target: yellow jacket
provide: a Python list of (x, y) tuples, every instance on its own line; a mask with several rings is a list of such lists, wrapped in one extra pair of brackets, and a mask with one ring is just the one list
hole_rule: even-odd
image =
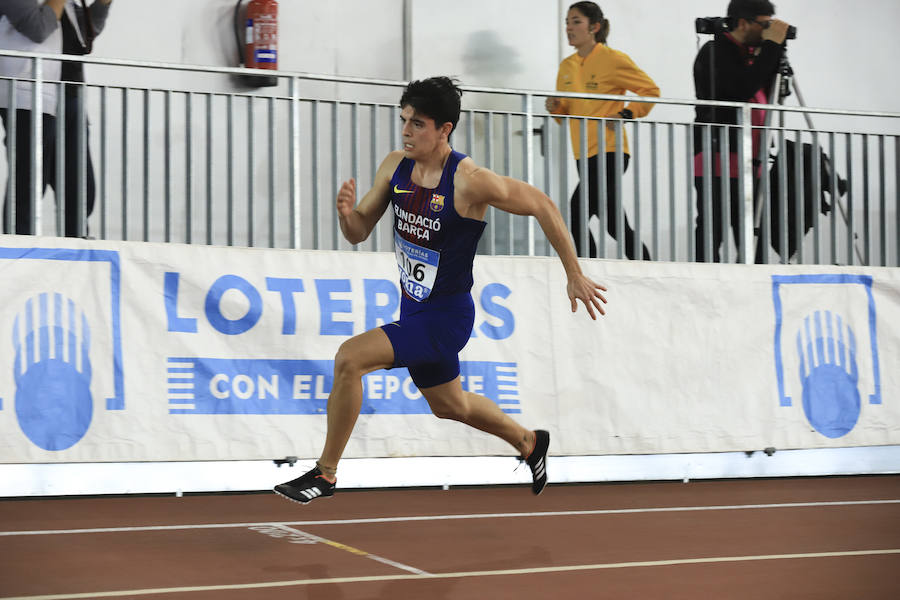
[[(660, 91), (654, 81), (645, 73), (624, 53), (610, 48), (604, 44), (598, 43), (587, 57), (583, 58), (575, 53), (563, 60), (559, 67), (556, 89), (564, 92), (624, 95), (627, 90), (644, 97), (660, 97)], [(554, 113), (590, 117), (618, 117), (618, 113), (626, 107), (624, 101), (594, 100), (575, 98), (560, 98), (561, 104)], [(577, 120), (570, 120), (570, 130), (575, 158), (580, 158), (581, 147), (580, 138), (581, 123)], [(588, 157), (598, 154), (597, 122), (588, 122)], [(629, 103), (627, 107), (636, 119), (649, 114), (654, 104), (647, 103)], [(607, 126), (605, 152), (615, 152), (615, 130)], [(623, 132), (624, 152), (628, 153), (628, 144)]]

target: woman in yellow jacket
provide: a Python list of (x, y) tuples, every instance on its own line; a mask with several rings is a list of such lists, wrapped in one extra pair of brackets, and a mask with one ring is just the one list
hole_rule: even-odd
[[(660, 97), (660, 88), (626, 54), (608, 47), (606, 41), (609, 30), (609, 22), (598, 5), (587, 0), (571, 4), (566, 17), (566, 32), (569, 43), (577, 51), (562, 61), (559, 68), (556, 89), (563, 92), (623, 95), (628, 91), (644, 97)], [(626, 107), (623, 101), (551, 97), (546, 100), (546, 108), (551, 113), (583, 116), (632, 119), (642, 117), (649, 113), (653, 105), (648, 103), (631, 103)], [(604, 144), (607, 180), (607, 230), (617, 240), (615, 206), (616, 193), (615, 164), (616, 136), (612, 124), (607, 124)], [(587, 123), (587, 137), (589, 219), (599, 213), (599, 190), (596, 183), (599, 169), (598, 158), (600, 153), (596, 121)], [(581, 219), (582, 215), (580, 182), (570, 201), (571, 226), (577, 250), (581, 252)], [(581, 158), (580, 120), (572, 119), (569, 124), (575, 160)], [(634, 232), (625, 216), (624, 221), (625, 236), (624, 243), (628, 258), (634, 258)], [(626, 171), (630, 157), (623, 130), (623, 163)], [(598, 256), (595, 241), (590, 235), (590, 257)], [(642, 259), (650, 260), (649, 252), (644, 244)]]

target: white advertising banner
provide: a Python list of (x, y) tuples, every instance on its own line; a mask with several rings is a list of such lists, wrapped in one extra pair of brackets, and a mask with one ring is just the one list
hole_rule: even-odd
[[(1, 463), (238, 460), (318, 457), (323, 442), (335, 351), (349, 337), (398, 318), (400, 293), (394, 253), (298, 251), (0, 236), (0, 459)], [(552, 431), (551, 455), (645, 454), (859, 446), (900, 444), (900, 268), (756, 266), (585, 260), (583, 270), (608, 287), (608, 314), (594, 323), (582, 308), (572, 315), (561, 266), (556, 258), (476, 257), (474, 294), (476, 318), (471, 340), (460, 356), (463, 388), (489, 397), (524, 426)], [(404, 368), (373, 372), (364, 378), (362, 413), (344, 457), (513, 455), (512, 448), (484, 433), (434, 417)]]

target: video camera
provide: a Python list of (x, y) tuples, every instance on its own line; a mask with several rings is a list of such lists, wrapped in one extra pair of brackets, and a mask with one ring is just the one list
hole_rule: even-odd
[[(695, 29), (697, 34), (715, 34), (721, 32), (730, 31), (732, 28), (732, 21), (737, 17), (703, 17), (695, 19)], [(786, 39), (791, 40), (796, 39), (797, 29), (795, 26), (789, 26), (786, 33)], [(766, 28), (768, 24), (763, 26)]]

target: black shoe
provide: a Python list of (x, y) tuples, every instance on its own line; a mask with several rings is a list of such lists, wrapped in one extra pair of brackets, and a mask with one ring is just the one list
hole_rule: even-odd
[(323, 475), (317, 466), (305, 474), (295, 479), (285, 483), (280, 484), (274, 487), (274, 491), (278, 494), (290, 500), (305, 504), (318, 497), (329, 497), (333, 496), (335, 488), (335, 483), (329, 482)]
[(533, 476), (532, 493), (538, 496), (543, 490), (547, 484), (546, 460), (549, 446), (549, 432), (542, 430), (535, 430), (535, 444), (529, 456), (524, 460), (529, 467)]

